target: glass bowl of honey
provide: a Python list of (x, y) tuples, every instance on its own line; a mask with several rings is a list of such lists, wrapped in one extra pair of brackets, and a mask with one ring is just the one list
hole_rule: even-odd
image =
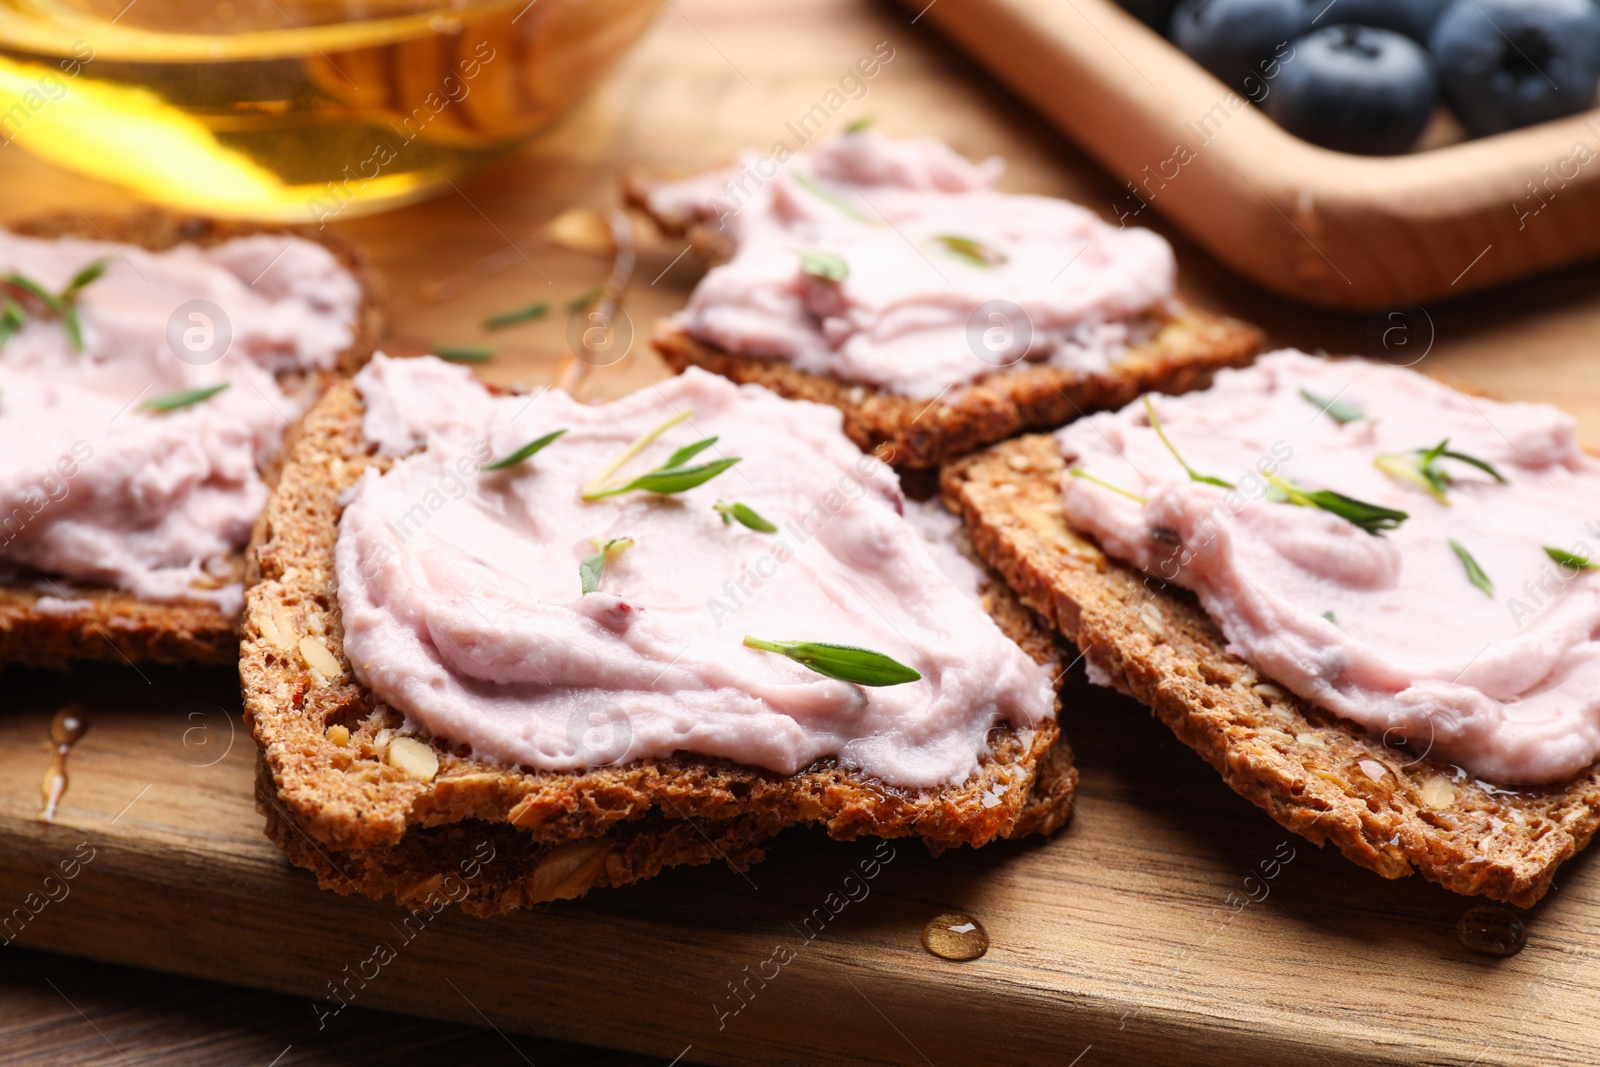
[(14, 144), (63, 168), (120, 185), (142, 198), (202, 214), (319, 224), (416, 200), (550, 125), (598, 83), (647, 27), (662, 0), (0, 0), (0, 145)]

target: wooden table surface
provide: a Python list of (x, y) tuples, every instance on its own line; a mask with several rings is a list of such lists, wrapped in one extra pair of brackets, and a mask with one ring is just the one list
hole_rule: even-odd
[[(1215, 906), (1285, 835), (1225, 789), (1185, 750), (1132, 708), (1079, 688), (1067, 720), (1086, 775), (1079, 817), (1051, 850), (1078, 849), (1104, 877), (1079, 886), (1091, 900), (1144, 893), (1168, 925), (1139, 950), (1144, 970), (1196, 986), (1154, 1014), (1203, 1058), (1205, 1021), (1221, 1003), (1277, 1002), (1273, 968), (1322, 973), (1361, 1002), (1363, 1017), (1326, 1051), (1325, 1062), (1402, 1062), (1413, 1043), (1428, 1062), (1595, 1062), (1595, 1043), (1574, 1039), (1593, 1016), (1590, 944), (1600, 883), (1585, 860), (1576, 861), (1537, 918), (1529, 950), (1503, 965), (1475, 960), (1454, 947), (1448, 928), (1467, 903), (1413, 882), (1390, 885), (1304, 844), (1271, 896), (1234, 923), (1217, 924)], [(999, 153), (1010, 159), (1007, 188), (1067, 196), (1111, 214), (1120, 187), (899, 7), (867, 0), (669, 0), (653, 30), (610, 82), (557, 130), (430, 203), (338, 226), (368, 247), (392, 284), (394, 334), (406, 347), (483, 341), (476, 325), (484, 315), (545, 296), (562, 300), (598, 282), (604, 265), (576, 254), (537, 250), (450, 301), (424, 302), (417, 288), (501, 250), (572, 204), (612, 205), (615, 176), (627, 165), (704, 166), (743, 146), (796, 140), (784, 125), (820, 100), (858, 58), (888, 40), (895, 56), (834, 122), (870, 113), (892, 135), (937, 134), (971, 156)], [(646, 1062), (519, 1037), (412, 1019), (362, 1013), (332, 1041), (301, 1040), (306, 1002), (34, 954), (9, 946), (0, 984), (0, 1063)], [(1600, 366), (1591, 355), (1600, 330), (1600, 267), (1581, 268), (1468, 300), (1385, 318), (1314, 313), (1270, 297), (1220, 269), (1152, 218), (1177, 246), (1185, 291), (1195, 302), (1259, 322), (1276, 344), (1415, 359), (1511, 397), (1554, 401), (1580, 416), (1583, 440), (1600, 446)], [(1034, 853), (1013, 848), (994, 861), (967, 853), (901, 864), (877, 908), (906, 910), (891, 938), (863, 913), (812, 964), (820, 968), (916, 929), (931, 897), (980, 907), (1005, 889), (1044, 906), (1052, 887), (1022, 875)], [(590, 395), (617, 395), (663, 372), (642, 341), (653, 319), (680, 305), (698, 273), (676, 243), (657, 241), (645, 248), (628, 308), (639, 340), (629, 358), (590, 377)], [(11, 146), (0, 150), (0, 215), (12, 219), (47, 210), (120, 207), (118, 193), (40, 164)], [(860, 1001), (840, 1001), (814, 1024), (859, 1029), (881, 1061), (948, 1062), (940, 1033), (898, 1033), (892, 974), (878, 970)], [(1500, 1008), (1434, 1037), (1408, 996), (1407, 968), (1454, 968), (1460, 996), (1494, 994)], [(485, 372), (494, 381), (546, 381), (566, 346), (560, 318), (495, 337), (501, 355)], [(1147, 1017), (1084, 1040), (1090, 1063), (1134, 1062), (1162, 1044)], [(776, 850), (762, 883), (803, 880), (810, 863), (848, 863), (842, 847), (801, 837)], [(1073, 958), (1033, 949), (1025, 914), (987, 915), (1012, 952), (1002, 962), (1074, 973)], [(646, 885), (582, 902), (595, 924), (639, 908), (659, 926), (682, 918)], [(74, 691), (75, 679), (14, 676), (8, 701), (26, 704), (31, 721)], [(744, 907), (711, 871), (665, 877), (676, 899), (702, 894)], [(950, 1026), (959, 1029), (961, 996), (979, 996), (978, 971), (953, 972)], [(1323, 1048), (1316, 1035), (1274, 1034), (1271, 1049)], [(1061, 1002), (1062, 1012), (1082, 1010), (1116, 991), (1098, 987)], [(783, 1026), (776, 1004), (753, 1009), (747, 1027)], [(1103, 950), (1105, 915), (1086, 915), (1084, 936)], [(625, 1043), (669, 1058), (677, 1053), (632, 1032)], [(63, 910), (55, 943), (74, 949), (71, 913)], [(40, 746), (25, 744), (12, 769), (34, 767)], [(791, 995), (821, 996), (816, 980), (797, 977)], [(1544, 1019), (1560, 1019), (1559, 1035), (1540, 1048)], [(966, 1021), (1005, 1035), (1008, 1017)], [(934, 891), (912, 887), (929, 871), (946, 881)], [(95, 688), (126, 684), (98, 673)], [(1302, 942), (1322, 955), (1297, 958)]]

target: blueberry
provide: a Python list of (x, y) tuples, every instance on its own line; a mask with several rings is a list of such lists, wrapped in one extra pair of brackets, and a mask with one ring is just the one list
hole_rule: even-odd
[(1404, 34), (1426, 44), (1430, 30), (1450, 0), (1332, 0), (1317, 19), (1317, 25), (1352, 24), (1391, 30)]
[(1263, 68), (1282, 52), (1286, 54), (1290, 42), (1310, 29), (1310, 21), (1327, 0), (1182, 0), (1173, 15), (1170, 35), (1177, 45), (1216, 77), (1253, 99), (1259, 99), (1264, 83)]
[(1286, 129), (1304, 139), (1335, 150), (1372, 155), (1388, 155), (1407, 151), (1427, 124), (1438, 99), (1432, 65), (1426, 52), (1413, 39), (1391, 31), (1341, 24), (1319, 30), (1293, 41), (1293, 52), (1281, 65), (1281, 71), (1264, 102), (1266, 112)]
[(1169, 23), (1173, 10), (1179, 0), (1121, 0), (1121, 5), (1132, 14), (1148, 25), (1159, 30), (1165, 30)]
[(1592, 105), (1600, 72), (1600, 12), (1590, 0), (1455, 0), (1436, 23), (1430, 41), (1445, 97), (1465, 127), (1476, 135), (1496, 133), (1581, 111)]

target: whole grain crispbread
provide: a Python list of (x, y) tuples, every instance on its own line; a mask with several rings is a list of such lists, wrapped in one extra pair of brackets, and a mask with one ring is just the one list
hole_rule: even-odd
[(926, 470), (1018, 433), (1055, 428), (1090, 412), (1117, 408), (1152, 390), (1174, 394), (1207, 387), (1217, 369), (1247, 365), (1258, 351), (1262, 337), (1254, 328), (1232, 319), (1188, 309), (1175, 317), (1162, 320), (1150, 340), (1133, 348), (1103, 372), (1074, 371), (1045, 364), (1030, 364), (993, 375), (928, 402), (797, 370), (786, 361), (729, 355), (695, 340), (677, 326), (663, 320), (652, 336), (653, 347), (677, 373), (695, 365), (741, 384), (757, 383), (790, 398), (829, 404), (843, 412), (845, 433), (863, 450), (873, 451), (897, 467)]
[[(233, 664), (238, 658), (238, 621), (205, 603), (156, 603), (141, 601), (126, 592), (26, 572), (0, 586), (0, 664), (64, 669), (73, 661)], [(283, 233), (322, 243), (359, 282), (363, 295), (351, 346), (341, 353), (336, 372), (283, 377), (286, 390), (319, 393), (340, 374), (353, 374), (369, 359), (384, 328), (383, 289), (364, 253), (351, 242), (312, 227), (258, 225), (177, 214), (156, 208), (144, 208), (124, 214), (88, 216), (71, 211), (10, 223), (9, 230), (28, 237), (99, 239), (160, 251), (183, 243), (211, 246), (236, 237), (262, 233)], [(275, 476), (276, 460), (262, 474), (270, 482)], [(234, 561), (234, 572), (243, 574), (243, 554)]]
[[(392, 764), (394, 738), (410, 734), (402, 714), (374, 699), (351, 675), (343, 653), (334, 564), (342, 495), (369, 466), (387, 466), (362, 437), (362, 403), (351, 382), (332, 387), (303, 423), (251, 545), (251, 565), (260, 578), (247, 592), (240, 668), (247, 716), (262, 754), (262, 805), (272, 819), (269, 832), (298, 864), (312, 867), (329, 888), (342, 881), (372, 895), (401, 894), (408, 879), (437, 873), (415, 842), (458, 823), (516, 833), (516, 883), (487, 882), (482, 907), (493, 910), (541, 899), (551, 876), (539, 874), (541, 860), (568, 863), (573, 842), (599, 843), (608, 858), (583, 865), (583, 888), (634, 881), (673, 863), (703, 862), (724, 855), (737, 865), (757, 856), (756, 844), (789, 824), (816, 823), (843, 840), (862, 834), (921, 837), (935, 849), (1057, 829), (1069, 815), (1077, 776), (1054, 721), (1036, 730), (995, 729), (979, 774), (959, 787), (908, 792), (860, 776), (827, 760), (789, 776), (687, 753), (577, 773), (536, 772), (489, 763), (438, 740), (415, 735), (439, 761), (435, 775), (418, 779)], [(1054, 661), (1054, 637), (996, 581), (986, 592), (986, 605), (1005, 631), (1041, 663)]]
[[(695, 365), (741, 384), (758, 383), (786, 397), (828, 404), (845, 414), (845, 431), (862, 450), (873, 451), (899, 469), (926, 470), (1016, 434), (1059, 427), (1088, 412), (1121, 407), (1149, 390), (1174, 394), (1206, 387), (1217, 370), (1249, 364), (1264, 340), (1259, 330), (1238, 320), (1185, 307), (1174, 313), (1153, 311), (1144, 316), (1152, 336), (1132, 348), (1101, 373), (1030, 363), (1006, 369), (928, 401), (798, 370), (785, 361), (733, 355), (700, 342), (666, 319), (653, 333), (651, 344), (676, 373)], [(713, 261), (727, 258), (733, 251), (727, 236), (698, 217), (665, 216), (651, 206), (651, 191), (659, 185), (684, 176), (641, 173), (629, 174), (622, 185), (625, 202), (650, 218), (662, 233), (685, 238), (698, 253)]]
[(1349, 858), (1391, 879), (1416, 872), (1454, 891), (1530, 907), (1548, 891), (1556, 868), (1588, 843), (1600, 822), (1600, 768), (1561, 785), (1498, 790), (1451, 765), (1400, 750), (1287, 693), (1227, 651), (1225, 638), (1190, 593), (1145, 575), (1106, 556), (1093, 541), (1066, 524), (1059, 485), (1066, 467), (1053, 437), (1027, 435), (947, 466), (941, 480), (946, 499), (964, 515), (974, 546), (987, 563), (1000, 572), (1026, 605), (1052, 621), (1080, 649), (1093, 672), (1148, 705), (1179, 737), (1215, 767), (1233, 789), (1267, 811), (1280, 824), (1320, 845), (1331, 841)]

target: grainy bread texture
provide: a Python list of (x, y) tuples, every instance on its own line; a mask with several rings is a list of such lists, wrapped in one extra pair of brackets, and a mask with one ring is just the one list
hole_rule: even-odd
[[(0, 664), (64, 669), (73, 661), (89, 660), (230, 665), (238, 658), (238, 623), (209, 604), (149, 603), (116, 589), (72, 584), (50, 576), (27, 573), (10, 585), (0, 584)], [(10, 224), (11, 231), (29, 237), (100, 239), (161, 251), (180, 244), (214, 245), (236, 237), (276, 232), (310, 239), (327, 247), (359, 282), (363, 295), (351, 346), (341, 354), (336, 373), (300, 375), (284, 382), (285, 390), (320, 392), (339, 374), (353, 374), (371, 355), (384, 327), (383, 289), (364, 255), (355, 245), (312, 227), (266, 226), (179, 215), (151, 207), (126, 214), (88, 217), (72, 211)], [(235, 573), (243, 573), (243, 556), (235, 562)], [(262, 473), (271, 482), (275, 468)]]
[[(665, 866), (724, 858), (737, 868), (760, 857), (759, 843), (789, 824), (816, 823), (843, 840), (862, 834), (921, 837), (934, 849), (1056, 829), (1068, 818), (1077, 774), (1054, 722), (1032, 732), (997, 728), (979, 775), (955, 788), (901, 791), (824, 761), (790, 776), (686, 754), (577, 773), (530, 772), (481, 761), (436, 739), (407, 736), (404, 719), (354, 680), (344, 657), (334, 564), (342, 495), (367, 467), (387, 465), (363, 440), (361, 400), (352, 383), (332, 387), (304, 422), (252, 543), (251, 564), (260, 579), (247, 591), (241, 666), (246, 713), (262, 755), (260, 799), (272, 836), (296, 863), (313, 868), (326, 888), (406, 898), (412, 885), (448, 873), (450, 848), (483, 833), (505, 843), (507, 861), (472, 884), (467, 908), (487, 913), (648, 877)], [(986, 593), (986, 605), (1005, 631), (1040, 662), (1054, 661), (1054, 637), (996, 581)]]
[[(1174, 394), (1207, 387), (1216, 370), (1248, 364), (1262, 345), (1262, 333), (1241, 321), (1187, 308), (1176, 315), (1147, 315), (1155, 333), (1102, 372), (1085, 372), (1032, 363), (1009, 368), (928, 401), (800, 371), (784, 361), (732, 355), (701, 343), (667, 320), (657, 325), (652, 344), (676, 373), (695, 365), (739, 383), (761, 384), (786, 397), (829, 404), (844, 413), (846, 434), (864, 451), (872, 451), (899, 468), (922, 471), (1020, 433), (1058, 427), (1088, 412), (1120, 407), (1151, 390)], [(651, 190), (672, 177), (639, 173), (626, 178), (623, 194), (629, 205), (648, 215), (663, 233), (685, 237), (698, 252), (715, 261), (733, 252), (724, 234), (695, 218), (663, 216), (650, 207)]]
[(1350, 859), (1392, 879), (1415, 871), (1451, 890), (1529, 907), (1544, 895), (1558, 866), (1586, 845), (1600, 823), (1600, 769), (1562, 785), (1502, 790), (1473, 779), (1458, 768), (1399, 749), (1285, 692), (1227, 651), (1224, 637), (1190, 593), (1148, 577), (1106, 556), (1093, 541), (1067, 525), (1059, 492), (1064, 466), (1057, 443), (1049, 436), (1026, 436), (997, 446), (947, 467), (941, 481), (946, 500), (963, 513), (975, 548), (1030, 606), (1077, 643), (1092, 670), (1146, 704), (1187, 744), (1214, 766), (1233, 789), (1267, 811), (1280, 824), (1320, 845), (1331, 841)]

